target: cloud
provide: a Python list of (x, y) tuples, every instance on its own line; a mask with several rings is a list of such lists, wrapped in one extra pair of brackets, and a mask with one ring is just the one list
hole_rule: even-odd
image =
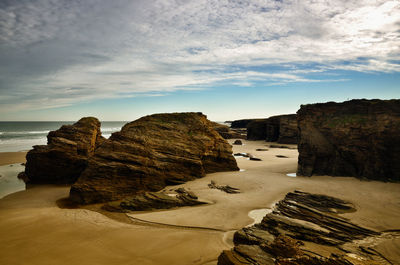
[(16, 0), (0, 2), (0, 97), (1, 113), (13, 110), (64, 106), (99, 99), (124, 97), (128, 95), (159, 95), (178, 90), (209, 89), (222, 83), (237, 86), (249, 87), (256, 82), (261, 82), (268, 86), (297, 82), (317, 82), (346, 81), (339, 76), (335, 79), (325, 77), (336, 70), (366, 72), (400, 72), (400, 1), (343, 1), (261, 1), (200, 0), (196, 1), (164, 0), (153, 1), (103, 0), (72, 1), (50, 0)]

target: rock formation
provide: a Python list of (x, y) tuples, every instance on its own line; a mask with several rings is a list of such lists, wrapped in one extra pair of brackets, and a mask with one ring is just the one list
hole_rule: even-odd
[(106, 139), (101, 136), (100, 127), (100, 122), (95, 118), (91, 117), (87, 117), (81, 119), (73, 125), (64, 125), (58, 130), (50, 132), (47, 137), (48, 144), (35, 146), (27, 153), (26, 160), (25, 176), (21, 176), (27, 183), (74, 183), (86, 167), (87, 161), (94, 153), (97, 146)]
[(240, 139), (246, 139), (246, 135), (244, 132), (244, 135), (241, 131), (234, 129), (229, 128), (227, 125), (220, 124), (215, 122), (212, 122), (212, 125), (214, 129), (215, 130), (225, 139), (235, 139), (233, 138)]
[(111, 137), (103, 142), (96, 150), (95, 154), (88, 160), (88, 165), (75, 184), (71, 187), (70, 200), (84, 204), (117, 200), (134, 195), (142, 191), (157, 191), (170, 184), (180, 183), (202, 177), (207, 173), (222, 171), (239, 170), (232, 154), (231, 146), (214, 130), (211, 122), (202, 113), (176, 113), (172, 114), (157, 114), (141, 118), (125, 125), (120, 132), (113, 133)]
[(291, 114), (289, 115), (285, 115), (273, 116), (269, 118), (265, 119), (257, 119), (252, 121), (247, 124), (247, 140), (265, 140), (271, 142), (276, 142), (286, 144), (297, 144), (297, 120), (295, 114)]
[(297, 114), (299, 130), (299, 157), (297, 174), (306, 176), (317, 175), (347, 176), (388, 181), (400, 181), (400, 100), (353, 100), (341, 103), (330, 102), (322, 104), (302, 105)]
[[(218, 265), (270, 264), (312, 265), (345, 265), (360, 264), (358, 260), (363, 260), (368, 264), (376, 264), (375, 261), (383, 259), (372, 249), (367, 252), (363, 251), (363, 246), (355, 240), (377, 237), (380, 233), (359, 226), (340, 216), (340, 213), (351, 212), (355, 211), (354, 206), (350, 203), (337, 198), (321, 195), (295, 191), (287, 194), (284, 199), (277, 203), (273, 211), (265, 216), (261, 223), (238, 230), (234, 235), (234, 249), (222, 251), (218, 259)], [(364, 244), (371, 244), (368, 240)]]
[(141, 211), (159, 209), (168, 209), (177, 207), (190, 206), (201, 205), (206, 203), (198, 200), (197, 196), (192, 193), (181, 188), (182, 189), (175, 190), (178, 192), (176, 193), (167, 194), (162, 192), (148, 192), (140, 193), (136, 195), (124, 198), (122, 201), (118, 201), (110, 202), (104, 205), (103, 209), (110, 211), (124, 212), (129, 211)]
[(249, 122), (250, 123), (252, 121), (256, 120), (254, 119), (244, 119), (240, 120), (236, 120), (231, 122), (231, 128), (246, 128)]

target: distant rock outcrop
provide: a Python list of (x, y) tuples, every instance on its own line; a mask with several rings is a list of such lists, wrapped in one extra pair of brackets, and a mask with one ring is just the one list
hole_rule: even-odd
[(265, 140), (269, 142), (276, 142), (284, 144), (297, 144), (297, 121), (296, 114), (285, 115), (273, 116), (269, 118), (265, 119), (257, 119), (252, 121), (247, 124), (247, 140)]
[(58, 130), (50, 132), (47, 137), (48, 141), (48, 145), (38, 145), (28, 152), (26, 157), (27, 161), (26, 164), (24, 180), (29, 183), (74, 183), (86, 167), (88, 158), (93, 155), (97, 146), (106, 139), (101, 136), (100, 127), (100, 122), (95, 118), (91, 117), (87, 117), (81, 119), (73, 125), (64, 125)]
[(249, 122), (256, 120), (254, 119), (243, 119), (239, 120), (236, 120), (231, 122), (231, 128), (246, 128), (248, 123), (251, 123)]
[(120, 132), (114, 133), (97, 148), (95, 153), (89, 161), (87, 167), (78, 180), (71, 188), (70, 195), (70, 200), (84, 204), (116, 200), (133, 195), (141, 191), (157, 191), (170, 184), (179, 183), (201, 177), (208, 173), (222, 171), (239, 170), (230, 145), (214, 130), (211, 122), (202, 113), (174, 113), (172, 114), (157, 114), (141, 118), (125, 125)]
[(299, 130), (299, 157), (297, 174), (308, 176), (314, 175), (353, 176), (361, 178), (389, 181), (400, 181), (400, 100), (352, 100), (341, 103), (330, 102), (321, 104), (302, 105), (297, 114)]
[(239, 131), (237, 131), (234, 129), (229, 128), (227, 125), (225, 125), (215, 122), (211, 122), (214, 129), (215, 130), (225, 139), (235, 139), (233, 138), (240, 139), (246, 139), (246, 134), (243, 134)]

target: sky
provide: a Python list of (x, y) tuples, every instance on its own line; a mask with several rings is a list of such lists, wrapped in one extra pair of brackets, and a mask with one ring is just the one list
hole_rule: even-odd
[(0, 0), (0, 120), (76, 120), (84, 116), (95, 116), (102, 120), (130, 121), (152, 113), (197, 111), (205, 113), (211, 120), (219, 121), (261, 117), (297, 112), (301, 104), (332, 101), (343, 101), (356, 98), (378, 98), (383, 99), (400, 98), (400, 1), (360, 0), (300, 0), (294, 1), (274, 0), (196, 0), (190, 1), (174, 0)]

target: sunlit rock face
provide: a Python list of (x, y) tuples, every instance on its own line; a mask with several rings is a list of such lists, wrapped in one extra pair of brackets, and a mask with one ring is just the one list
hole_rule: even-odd
[(100, 123), (98, 119), (91, 117), (86, 117), (81, 119), (73, 125), (64, 125), (58, 130), (49, 132), (47, 137), (48, 141), (47, 145), (34, 146), (34, 148), (28, 152), (24, 179), (29, 183), (46, 183), (71, 184), (76, 181), (87, 165), (87, 161), (94, 153), (97, 146), (104, 141), (100, 131)]
[(308, 176), (315, 175), (352, 176), (363, 178), (387, 181), (400, 181), (400, 100), (353, 100), (341, 103), (330, 102), (321, 104), (303, 105), (297, 113), (299, 132), (299, 143), (298, 148), (299, 152), (298, 169), (297, 174)]
[(167, 185), (176, 184), (202, 177), (207, 173), (223, 171), (239, 170), (232, 154), (231, 146), (213, 129), (213, 125), (202, 113), (174, 113), (172, 114), (157, 114), (141, 118), (125, 125), (120, 132), (114, 133), (97, 148), (94, 155), (88, 162), (88, 166), (75, 184), (71, 187), (70, 198), (74, 201), (80, 203), (91, 203), (117, 200), (142, 191), (158, 191)]

